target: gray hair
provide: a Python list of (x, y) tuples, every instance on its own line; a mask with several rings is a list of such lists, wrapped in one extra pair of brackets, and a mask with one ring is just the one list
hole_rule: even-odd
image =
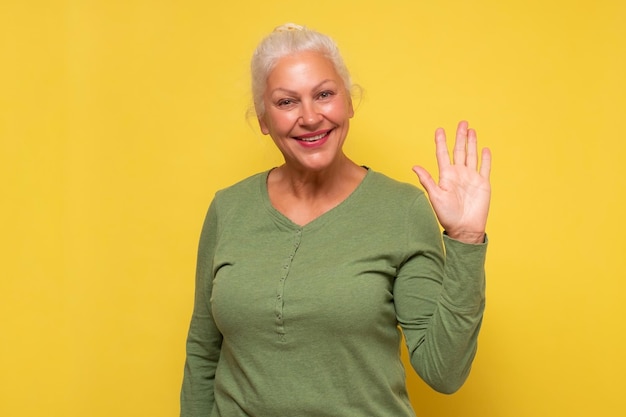
[(251, 62), (252, 90), (255, 111), (258, 117), (262, 117), (265, 111), (263, 97), (266, 87), (267, 78), (280, 58), (300, 52), (309, 51), (320, 52), (331, 61), (342, 80), (348, 93), (352, 90), (352, 84), (349, 72), (341, 56), (335, 41), (326, 35), (299, 25), (288, 23), (278, 27), (260, 42), (253, 54)]

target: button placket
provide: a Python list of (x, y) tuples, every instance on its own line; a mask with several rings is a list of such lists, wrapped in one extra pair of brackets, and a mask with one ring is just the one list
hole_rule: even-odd
[(296, 253), (300, 245), (302, 233), (302, 229), (298, 229), (295, 233), (294, 238), (294, 242), (286, 259), (282, 267), (281, 273), (277, 289), (275, 304), (275, 315), (277, 328), (277, 332), (279, 335), (279, 340), (285, 343), (284, 313), (283, 311), (284, 305), (284, 293), (285, 283), (290, 271), (290, 269)]

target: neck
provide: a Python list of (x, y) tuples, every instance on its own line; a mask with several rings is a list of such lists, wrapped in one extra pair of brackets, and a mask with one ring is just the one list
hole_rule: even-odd
[(318, 171), (299, 169), (288, 164), (284, 164), (273, 171), (273, 180), (275, 184), (279, 185), (282, 190), (288, 192), (293, 196), (299, 199), (305, 200), (314, 199), (324, 196), (331, 196), (337, 193), (341, 194), (346, 185), (360, 182), (364, 175), (365, 169), (359, 166), (345, 156), (337, 163)]
[(268, 192), (271, 203), (276, 209), (293, 222), (300, 225), (306, 224), (335, 207), (348, 197), (358, 186), (366, 175), (366, 170), (345, 157), (343, 162), (319, 171), (313, 171), (309, 170), (303, 171), (295, 169), (287, 163), (271, 171), (267, 181)]

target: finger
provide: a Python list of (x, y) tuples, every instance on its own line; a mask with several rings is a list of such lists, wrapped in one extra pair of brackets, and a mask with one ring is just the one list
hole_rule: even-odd
[(489, 148), (483, 148), (481, 156), (481, 164), (479, 174), (484, 178), (489, 179), (490, 175), (491, 167), (491, 163), (492, 159), (491, 152)]
[(468, 123), (465, 121), (460, 121), (457, 127), (455, 145), (453, 151), (453, 163), (457, 164), (466, 165), (466, 147), (467, 137)]
[(412, 169), (418, 177), (420, 182), (428, 194), (431, 195), (436, 191), (437, 185), (432, 177), (429, 172), (420, 166), (414, 166)]
[(466, 162), (467, 167), (474, 171), (475, 171), (478, 165), (477, 142), (477, 137), (476, 133), (474, 129), (469, 129), (467, 139), (467, 146), (466, 153), (467, 151)]
[(449, 156), (446, 140), (446, 135), (444, 129), (438, 128), (435, 133), (436, 157), (440, 174), (443, 169), (447, 168), (450, 164), (450, 154)]

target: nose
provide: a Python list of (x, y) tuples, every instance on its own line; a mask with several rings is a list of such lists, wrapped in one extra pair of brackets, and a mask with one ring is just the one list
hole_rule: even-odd
[(314, 125), (318, 123), (322, 120), (322, 115), (314, 102), (303, 101), (301, 105), (300, 124), (304, 126), (310, 125)]

